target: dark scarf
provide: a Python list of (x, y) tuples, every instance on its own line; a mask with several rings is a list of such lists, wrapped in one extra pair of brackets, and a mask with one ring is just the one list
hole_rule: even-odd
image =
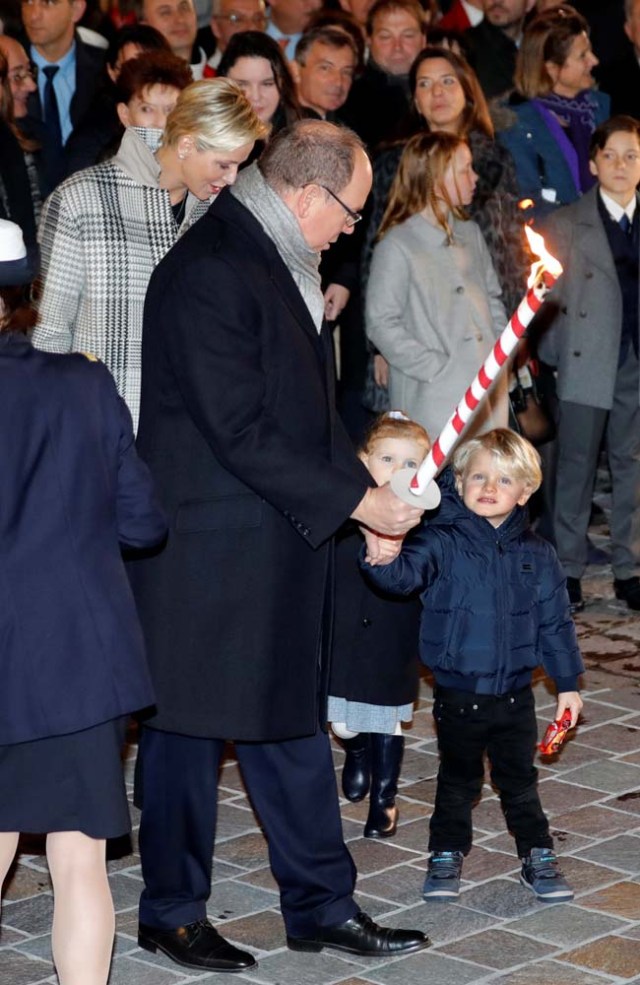
[(571, 100), (552, 92), (533, 100), (542, 113), (551, 131), (556, 138), (571, 170), (577, 191), (583, 193), (593, 186), (596, 180), (589, 172), (589, 150), (590, 140), (596, 125), (595, 117), (597, 104), (591, 90), (584, 90)]

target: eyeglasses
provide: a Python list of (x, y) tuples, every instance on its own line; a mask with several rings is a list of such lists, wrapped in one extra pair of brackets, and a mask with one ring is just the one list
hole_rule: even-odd
[(28, 78), (35, 82), (36, 74), (35, 69), (25, 68), (16, 68), (8, 73), (8, 77), (10, 81), (19, 84), (23, 84)]
[(347, 227), (351, 228), (360, 221), (363, 217), (361, 213), (353, 210), (348, 206), (328, 187), (322, 184), (318, 185), (335, 200), (343, 209), (347, 215), (345, 223)]
[(249, 24), (258, 27), (266, 25), (266, 15), (261, 13), (254, 14), (250, 17), (240, 14), (231, 13), (227, 15), (214, 15), (216, 20), (227, 20), (231, 25), (242, 27)]
[(58, 6), (63, 0), (21, 0), (22, 6), (33, 7), (38, 6), (43, 7), (46, 9)]

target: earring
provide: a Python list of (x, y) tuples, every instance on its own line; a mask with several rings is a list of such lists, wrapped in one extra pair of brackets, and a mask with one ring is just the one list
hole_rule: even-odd
[(184, 152), (180, 152), (178, 155), (178, 156), (180, 160), (184, 160), (186, 155), (185, 154)]

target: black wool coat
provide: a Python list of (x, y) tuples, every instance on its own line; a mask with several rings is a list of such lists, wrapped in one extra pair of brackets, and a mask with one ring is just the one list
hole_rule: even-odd
[(417, 591), (413, 597), (390, 596), (370, 583), (359, 568), (358, 559), (363, 540), (351, 522), (340, 533), (337, 539), (335, 616), (332, 643), (331, 673), (329, 691), (334, 696), (375, 705), (399, 706), (413, 702), (417, 696), (419, 667), (418, 646), (421, 605)]
[(145, 309), (142, 355), (142, 396), (138, 446), (156, 480), (171, 526), (167, 548), (160, 556), (132, 565), (132, 575), (157, 694), (158, 715), (148, 723), (162, 730), (203, 737), (272, 741), (314, 734), (318, 721), (318, 698), (327, 672), (323, 657), (329, 643), (332, 536), (358, 504), (372, 480), (358, 460), (334, 411), (331, 343), (326, 329), (319, 335), (289, 271), (256, 219), (228, 192), (223, 192), (207, 214), (188, 231), (157, 267), (151, 279)]

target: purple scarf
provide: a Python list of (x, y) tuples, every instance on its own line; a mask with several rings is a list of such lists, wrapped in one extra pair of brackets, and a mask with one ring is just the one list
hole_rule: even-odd
[(552, 92), (532, 100), (541, 113), (547, 125), (558, 143), (570, 169), (577, 191), (583, 193), (593, 186), (596, 180), (589, 172), (589, 144), (596, 125), (595, 118), (597, 103), (590, 90), (584, 90), (572, 99), (560, 96)]

